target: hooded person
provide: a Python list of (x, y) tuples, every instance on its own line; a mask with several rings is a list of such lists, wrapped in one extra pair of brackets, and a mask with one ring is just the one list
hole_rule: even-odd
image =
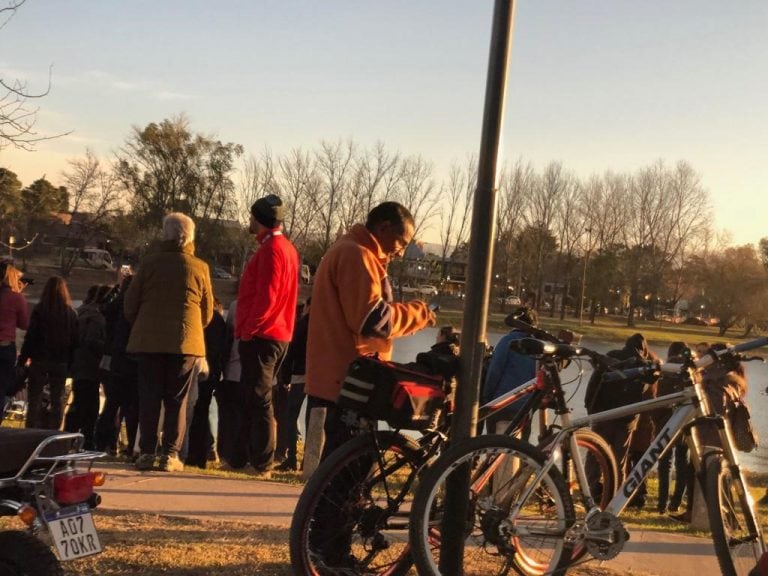
[[(631, 461), (630, 456), (630, 449), (635, 431), (638, 427), (639, 415), (633, 415), (593, 424), (592, 429), (603, 437), (613, 450), (618, 467), (621, 484), (629, 471)], [(624, 346), (620, 349), (609, 351), (606, 355), (617, 360), (617, 366), (621, 365), (629, 367), (638, 363), (658, 361), (658, 356), (650, 350), (646, 338), (640, 333), (636, 333), (627, 338)], [(596, 400), (588, 400), (588, 413), (600, 412), (626, 404), (628, 399), (615, 394), (603, 394)], [(595, 482), (595, 478), (598, 471), (594, 461), (588, 457), (586, 464), (587, 476), (591, 486)], [(645, 387), (642, 397), (649, 398), (655, 394), (655, 386)], [(634, 501), (636, 506), (644, 505), (644, 498), (641, 497)], [(653, 431), (652, 422), (649, 415), (647, 420), (651, 435)], [(588, 386), (587, 398), (593, 398), (592, 391)], [(644, 428), (643, 437), (648, 436)]]
[[(486, 403), (497, 398), (536, 377), (536, 360), (530, 356), (516, 352), (510, 349), (510, 343), (533, 335), (523, 328), (514, 328), (501, 339), (494, 349), (481, 390), (482, 403)], [(495, 433), (502, 431), (497, 429), (497, 424), (509, 422), (519, 410), (523, 408), (528, 398), (525, 396), (503, 409), (491, 415), (487, 420), (488, 433)], [(520, 307), (511, 314), (513, 318), (531, 326), (535, 328), (538, 324), (538, 316), (535, 310), (525, 307)], [(523, 438), (527, 439), (530, 432), (530, 425), (523, 433)]]

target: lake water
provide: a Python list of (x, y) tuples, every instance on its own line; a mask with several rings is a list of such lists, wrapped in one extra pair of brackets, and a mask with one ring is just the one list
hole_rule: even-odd
[[(753, 426), (757, 429), (762, 445), (756, 450), (748, 454), (740, 453), (744, 465), (751, 470), (763, 472), (768, 471), (768, 400), (765, 387), (768, 386), (768, 364), (756, 362), (749, 362), (745, 364), (748, 382), (748, 399), (751, 410)], [(436, 339), (437, 328), (429, 328), (409, 337), (395, 340), (394, 360), (400, 362), (413, 361), (418, 353), (429, 349)], [(583, 363), (584, 373), (579, 383), (577, 369), (574, 364), (563, 372), (562, 379), (564, 383), (576, 379), (573, 383), (566, 386), (566, 392), (572, 392), (567, 397), (575, 415), (582, 416), (586, 414), (584, 407), (584, 395), (591, 370), (589, 363)], [(615, 343), (602, 342), (583, 338), (581, 344), (590, 349), (603, 353), (618, 347)], [(504, 334), (498, 333), (488, 333), (488, 340), (494, 346)], [(666, 354), (666, 348), (651, 347), (663, 359)]]

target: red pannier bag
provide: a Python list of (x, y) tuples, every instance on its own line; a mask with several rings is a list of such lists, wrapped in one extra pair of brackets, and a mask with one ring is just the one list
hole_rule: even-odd
[(343, 382), (338, 404), (340, 408), (354, 411), (361, 415), (374, 420), (383, 420), (396, 429), (425, 430), (433, 422), (435, 413), (442, 407), (446, 399), (442, 377), (415, 371), (407, 365), (384, 361), (372, 356), (362, 356), (351, 362)]

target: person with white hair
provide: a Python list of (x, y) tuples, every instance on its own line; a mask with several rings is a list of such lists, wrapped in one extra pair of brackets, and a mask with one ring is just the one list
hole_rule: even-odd
[(195, 225), (191, 218), (181, 213), (170, 213), (163, 219), (163, 238), (159, 250), (144, 257), (125, 295), (124, 312), (132, 327), (126, 351), (137, 356), (139, 397), (140, 455), (135, 463), (138, 470), (153, 469), (157, 447), (157, 434), (161, 406), (164, 410), (159, 469), (167, 471), (183, 471), (183, 465), (178, 456), (186, 427), (186, 408), (189, 392), (205, 356), (204, 328), (211, 320), (213, 312), (213, 296), (208, 265), (194, 255)]

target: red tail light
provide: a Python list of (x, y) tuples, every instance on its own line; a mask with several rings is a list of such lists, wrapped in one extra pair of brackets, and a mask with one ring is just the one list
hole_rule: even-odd
[(62, 473), (54, 476), (54, 490), (55, 500), (61, 504), (71, 504), (84, 502), (88, 500), (93, 493), (94, 477), (97, 473), (91, 472), (82, 472), (70, 473)]

